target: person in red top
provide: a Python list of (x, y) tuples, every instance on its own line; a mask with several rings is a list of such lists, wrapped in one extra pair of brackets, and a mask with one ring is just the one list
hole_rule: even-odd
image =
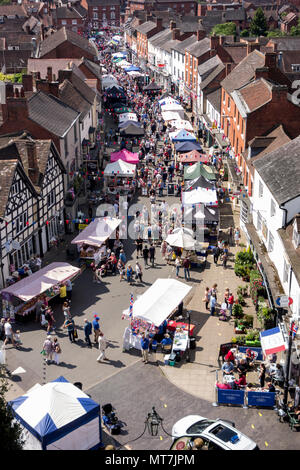
[(232, 350), (233, 349), (230, 349), (227, 354), (226, 354), (224, 359), (225, 361), (229, 361), (234, 363), (235, 359), (235, 356)]
[(239, 380), (235, 380), (235, 382), (234, 382), (238, 389), (239, 388), (240, 388), (247, 385), (246, 378), (247, 377), (243, 374), (239, 374)]
[(234, 302), (234, 297), (232, 293), (230, 291), (229, 296), (227, 300), (228, 308), (230, 316), (232, 315), (233, 304)]

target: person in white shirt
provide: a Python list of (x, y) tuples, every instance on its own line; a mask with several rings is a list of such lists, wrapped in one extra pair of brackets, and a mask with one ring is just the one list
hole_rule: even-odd
[(99, 357), (98, 355), (97, 361), (100, 362), (103, 360), (108, 360), (105, 355), (105, 351), (107, 347), (107, 342), (105, 337), (104, 336), (103, 332), (100, 332), (98, 338), (98, 345), (100, 352)]
[(12, 342), (13, 346), (15, 346), (15, 342), (13, 336), (13, 331), (12, 326), (10, 322), (10, 318), (9, 317), (4, 325), (5, 338), (4, 345), (4, 346), (10, 341)]

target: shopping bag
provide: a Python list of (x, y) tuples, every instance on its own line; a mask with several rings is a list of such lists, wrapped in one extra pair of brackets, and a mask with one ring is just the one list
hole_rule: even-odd
[(46, 351), (43, 349), (41, 352), (41, 353), (44, 357), (46, 355)]
[(77, 339), (78, 337), (77, 329), (74, 329), (74, 338)]

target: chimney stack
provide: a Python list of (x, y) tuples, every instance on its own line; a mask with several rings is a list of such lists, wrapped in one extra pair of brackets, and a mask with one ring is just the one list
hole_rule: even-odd
[(59, 70), (58, 73), (58, 82), (61, 83), (66, 79), (70, 81), (71, 81), (72, 77), (72, 70), (70, 69), (66, 69), (64, 70)]
[(12, 97), (7, 97), (6, 102), (6, 113), (7, 120), (12, 121), (22, 121), (28, 117), (27, 99), (25, 97), (21, 97), (19, 96), (19, 92), (18, 92)]
[(248, 55), (254, 51), (255, 50), (260, 50), (260, 44), (256, 42), (248, 42), (247, 45), (247, 55)]
[(226, 63), (225, 66), (225, 74), (226, 78), (227, 76), (231, 71), (232, 64), (230, 63)]
[(37, 91), (41, 91), (48, 95), (50, 95), (50, 94), (56, 97), (58, 97), (59, 93), (59, 83), (57, 82), (50, 82), (46, 80), (37, 80), (36, 83), (36, 87)]
[(260, 67), (262, 68), (257, 68), (255, 71), (255, 80), (262, 78), (267, 79), (269, 78), (269, 68), (267, 67)]
[(22, 76), (22, 83), (24, 91), (25, 92), (32, 92), (33, 90), (33, 76), (30, 74), (25, 74), (23, 75)]
[(52, 67), (48, 66), (50, 67), (47, 67), (47, 73), (46, 78), (50, 83), (52, 80)]
[(225, 42), (225, 36), (219, 36), (219, 45), (223, 45)]
[(215, 35), (214, 35), (210, 37), (210, 48), (211, 50), (215, 50), (219, 44), (219, 37)]
[(175, 28), (173, 29), (172, 30), (172, 40), (180, 40), (180, 35), (181, 37), (180, 30), (179, 28)]
[(163, 20), (162, 18), (158, 18), (157, 16), (156, 21), (156, 27), (160, 29), (161, 31), (163, 28)]
[(275, 52), (269, 52), (265, 53), (265, 67), (272, 69), (276, 68), (277, 64), (277, 53)]
[(206, 34), (204, 30), (197, 30), (197, 41), (200, 41), (205, 38)]

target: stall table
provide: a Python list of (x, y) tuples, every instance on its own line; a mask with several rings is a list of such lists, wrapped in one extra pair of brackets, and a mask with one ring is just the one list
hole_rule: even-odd
[(172, 350), (172, 352), (176, 352), (179, 351), (183, 352), (187, 350), (189, 346), (189, 341), (188, 332), (186, 331), (182, 332), (176, 332), (174, 336)]
[[(169, 320), (167, 324), (167, 329), (171, 331), (175, 331), (177, 327), (178, 328), (182, 328), (184, 330), (188, 331), (188, 323), (180, 322), (173, 320)], [(190, 336), (193, 336), (194, 334), (195, 325), (194, 324), (190, 324)]]

